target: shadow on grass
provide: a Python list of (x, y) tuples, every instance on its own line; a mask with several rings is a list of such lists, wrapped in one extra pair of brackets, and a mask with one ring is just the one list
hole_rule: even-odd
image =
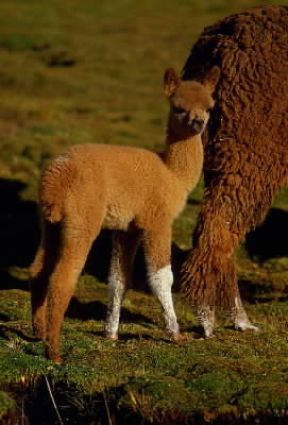
[[(118, 335), (118, 338), (116, 342), (124, 342), (122, 343), (129, 341), (141, 341), (141, 340), (157, 342), (164, 342), (170, 344), (172, 344), (171, 340), (169, 340), (169, 337), (165, 338), (159, 338), (154, 336), (147, 332), (140, 330), (142, 331), (138, 333), (122, 332), (121, 333), (121, 328)], [(96, 337), (105, 337), (104, 328), (103, 330), (95, 331), (90, 331), (86, 332), (87, 334), (92, 335)], [(115, 342), (112, 339), (111, 343)]]
[(21, 182), (16, 180), (0, 179), (1, 206), (0, 207), (0, 290), (17, 289), (28, 291), (28, 283), (9, 274), (9, 267), (28, 267), (32, 260), (39, 240), (39, 231), (37, 207), (35, 202), (21, 199), (21, 192), (25, 189), (26, 185)]
[[(80, 424), (80, 423), (106, 425), (106, 424), (145, 425), (152, 422), (147, 420), (139, 413), (128, 407), (123, 406), (118, 410), (117, 400), (123, 397), (126, 392), (123, 386), (114, 388), (110, 390), (91, 394), (87, 394), (74, 384), (61, 381), (57, 382), (52, 378), (42, 376), (35, 380), (35, 383), (28, 388), (13, 388), (13, 392), (17, 393), (19, 404), (23, 408), (19, 410), (19, 421), (25, 419), (31, 425), (37, 424), (48, 425), (59, 423)], [(51, 400), (51, 393), (53, 394), (54, 400)]]
[(201, 201), (194, 199), (188, 199), (187, 203), (188, 205), (199, 206), (201, 203)]
[(28, 342), (36, 342), (40, 339), (30, 335), (29, 335), (22, 330), (14, 326), (9, 325), (9, 321), (7, 321), (7, 326), (5, 325), (0, 325), (0, 338), (4, 339), (8, 341), (15, 338), (15, 336), (19, 337), (22, 340)]
[(8, 322), (10, 319), (8, 315), (1, 313), (0, 314), (0, 322)]
[(266, 261), (272, 258), (283, 257), (288, 257), (288, 244), (287, 239), (288, 219), (288, 212), (277, 208), (272, 208), (269, 212), (263, 224), (254, 231), (247, 235), (246, 240), (245, 247), (250, 257), (259, 259), (262, 262)]
[[(133, 377), (125, 384), (110, 387), (101, 392), (87, 393), (75, 384), (62, 380), (55, 380), (54, 376), (45, 375), (33, 380), (33, 384), (12, 386), (8, 390), (17, 396), (17, 410), (9, 412), (13, 421), (8, 423), (23, 423), (49, 425), (59, 423), (75, 425), (79, 423), (104, 425), (108, 424), (127, 425), (147, 425), (152, 423), (161, 425), (184, 424), (203, 425), (207, 424), (208, 410), (192, 407), (188, 410), (184, 411), (174, 406), (161, 411), (151, 405), (147, 404), (145, 396), (156, 400), (159, 383), (155, 378), (155, 384), (149, 387), (147, 382)], [(213, 414), (208, 422), (214, 425), (246, 425), (254, 423), (260, 423), (264, 425), (282, 425), (287, 424), (287, 409), (282, 409), (275, 414), (273, 408), (255, 409), (238, 406), (238, 401), (248, 390), (244, 388), (237, 392), (231, 402), (236, 407), (225, 412), (220, 409), (213, 409)], [(135, 406), (135, 393), (137, 397), (137, 405)]]
[(157, 338), (148, 333), (142, 332), (142, 331), (138, 333), (140, 334), (131, 333), (127, 333), (123, 332), (124, 333), (119, 332), (119, 341), (127, 342), (128, 341), (134, 340), (141, 341), (139, 340), (151, 341), (156, 342), (154, 341), (161, 342), (159, 341), (164, 342), (171, 344), (171, 341), (167, 340), (169, 339), (161, 338)]
[(250, 280), (242, 279), (238, 281), (239, 289), (241, 294), (241, 298), (246, 302), (253, 304), (264, 302), (267, 302), (263, 300), (269, 298), (271, 302), (273, 299), (272, 295), (273, 291), (272, 285), (260, 283), (252, 282)]
[[(107, 312), (107, 306), (103, 303), (99, 301), (83, 302), (80, 301), (76, 298), (72, 298), (67, 311), (66, 316), (70, 318), (77, 319), (84, 321), (89, 320), (105, 320)], [(123, 307), (121, 309), (121, 322), (132, 323), (137, 323), (141, 322), (146, 323), (153, 323), (150, 319), (143, 315), (139, 313), (134, 313), (130, 311), (127, 308)]]
[(84, 268), (84, 272), (94, 276), (101, 282), (107, 282), (109, 272), (110, 262), (112, 247), (112, 232), (107, 230), (103, 230), (94, 242), (92, 247), (87, 258), (86, 263)]
[(253, 304), (258, 304), (271, 302), (277, 300), (277, 302), (286, 302), (288, 299), (288, 294), (279, 295), (275, 296), (274, 290), (272, 285), (268, 284), (264, 284), (252, 282), (248, 280), (243, 279), (238, 282), (241, 295), (242, 299), (246, 302)]
[(37, 206), (35, 202), (21, 199), (21, 192), (25, 189), (26, 185), (19, 181), (14, 180), (0, 179), (1, 206), (0, 207), (0, 267), (2, 270), (11, 266), (26, 267), (31, 263), (39, 240), (39, 228), (38, 221)]
[(8, 271), (4, 270), (0, 271), (0, 290), (5, 290), (16, 289), (20, 290), (29, 291), (29, 283), (27, 280), (19, 279), (11, 275)]

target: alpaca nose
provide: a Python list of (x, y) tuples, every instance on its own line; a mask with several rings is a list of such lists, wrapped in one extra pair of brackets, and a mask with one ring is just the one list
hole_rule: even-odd
[(191, 120), (189, 124), (196, 133), (200, 133), (204, 126), (204, 120), (200, 118), (195, 118)]

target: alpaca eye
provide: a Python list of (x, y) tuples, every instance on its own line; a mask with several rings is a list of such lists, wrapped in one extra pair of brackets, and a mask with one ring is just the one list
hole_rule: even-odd
[(186, 110), (184, 108), (173, 106), (173, 112), (180, 115), (180, 114), (183, 115), (181, 114), (186, 114)]

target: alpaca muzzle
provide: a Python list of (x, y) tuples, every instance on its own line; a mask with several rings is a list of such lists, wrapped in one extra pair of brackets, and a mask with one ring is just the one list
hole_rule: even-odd
[(199, 133), (203, 130), (204, 126), (204, 120), (199, 118), (194, 118), (189, 120), (189, 126), (196, 132), (194, 133)]

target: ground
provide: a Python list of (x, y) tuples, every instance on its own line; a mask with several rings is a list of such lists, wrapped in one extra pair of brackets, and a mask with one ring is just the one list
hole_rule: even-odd
[[(175, 294), (176, 309), (182, 329), (188, 336), (188, 341), (179, 346), (171, 344), (164, 331), (160, 308), (151, 294), (130, 290), (124, 303), (120, 340), (116, 342), (105, 341), (102, 334), (107, 301), (105, 279), (109, 262), (109, 235), (104, 235), (91, 255), (68, 311), (62, 336), (64, 365), (56, 366), (45, 359), (42, 344), (33, 340), (31, 331), (27, 268), (33, 257), (39, 238), (37, 211), (37, 184), (40, 171), (47, 159), (74, 143), (94, 142), (135, 145), (160, 150), (163, 145), (167, 107), (162, 91), (162, 75), (165, 68), (173, 66), (180, 71), (193, 43), (204, 27), (224, 16), (261, 3), (251, 0), (229, 2), (224, 0), (199, 1), (145, 0), (117, 0), (113, 2), (82, 0), (39, 2), (32, 0), (2, 0), (0, 6), (0, 85), (1, 91), (0, 114), (0, 190), (2, 199), (0, 205), (0, 424), (45, 424), (60, 423), (77, 424), (152, 423), (251, 423), (252, 419), (269, 423), (285, 423), (288, 410), (287, 357), (287, 332), (288, 246), (285, 234), (288, 218), (288, 192), (284, 191), (278, 196), (264, 225), (249, 236), (238, 252), (238, 271), (241, 288), (249, 316), (260, 329), (259, 333), (239, 333), (230, 328), (225, 316), (221, 317), (215, 338), (205, 341), (198, 333), (196, 316), (180, 294)], [(180, 258), (189, 247), (202, 193), (201, 183), (191, 196), (184, 213), (174, 225), (174, 258)], [(135, 280), (141, 287), (146, 280), (140, 253)]]

